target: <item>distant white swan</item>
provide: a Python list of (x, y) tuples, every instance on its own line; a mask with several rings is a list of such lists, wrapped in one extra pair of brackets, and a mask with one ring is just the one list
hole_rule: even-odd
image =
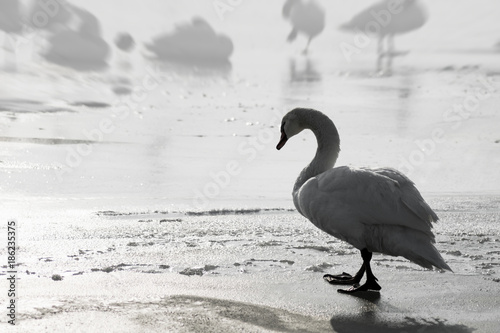
[(107, 61), (110, 54), (110, 48), (107, 42), (101, 36), (101, 26), (99, 21), (96, 16), (86, 10), (70, 4), (65, 4), (66, 8), (72, 16), (73, 21), (78, 26), (74, 29), (65, 26), (49, 38), (49, 48), (43, 56), (47, 61), (54, 63), (58, 65), (82, 71), (98, 71), (103, 70), (108, 66)]
[[(382, 70), (382, 58), (388, 57), (388, 70), (391, 70), (391, 63), (394, 56), (406, 54), (408, 52), (395, 52), (394, 47), (393, 37), (398, 34), (402, 34), (421, 28), (426, 22), (428, 17), (426, 7), (418, 0), (402, 0), (398, 1), (390, 0), (384, 0), (375, 4), (364, 10), (355, 16), (348, 22), (340, 26), (340, 29), (346, 31), (371, 33), (378, 36), (378, 49), (377, 70)], [(383, 40), (387, 38), (387, 45), (386, 50), (384, 50)]]
[[(361, 251), (363, 262), (361, 268), (354, 276), (344, 273), (337, 275), (326, 274), (323, 279), (332, 284), (354, 284), (350, 290), (338, 290), (345, 293), (381, 289), (369, 266), (373, 251), (394, 256), (402, 256), (423, 267), (430, 269), (434, 266), (440, 269), (451, 270), (433, 245), (435, 237), (431, 230), (433, 222), (438, 220), (437, 216), (424, 200), (410, 179), (396, 170), (388, 168), (369, 169), (365, 168), (357, 169), (345, 166), (333, 168), (340, 150), (340, 139), (334, 123), (321, 112), (311, 109), (296, 108), (285, 115), (281, 125), (281, 139), (277, 146), (278, 151), (284, 146), (288, 139), (306, 129), (312, 130), (316, 137), (318, 146), (314, 159), (300, 174), (293, 189), (293, 201), (298, 211), (320, 229), (337, 238), (346, 241)], [(364, 285), (358, 285), (366, 270), (367, 279)]]
[(299, 0), (287, 0), (284, 5), (282, 11), (283, 17), (289, 20), (293, 27), (287, 38), (287, 42), (293, 42), (299, 33), (305, 34), (308, 38), (307, 44), (303, 51), (304, 55), (308, 52), (308, 48), (312, 39), (323, 31), (325, 26), (325, 14), (324, 9), (319, 6), (314, 0), (310, 0), (306, 2)]

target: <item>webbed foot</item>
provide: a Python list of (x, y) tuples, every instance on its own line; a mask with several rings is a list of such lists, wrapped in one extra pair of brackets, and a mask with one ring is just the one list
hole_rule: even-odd
[(336, 290), (340, 293), (347, 294), (351, 294), (362, 291), (377, 291), (381, 290), (381, 286), (375, 281), (377, 280), (371, 280), (362, 285), (356, 284), (354, 285), (350, 288), (346, 290), (342, 289), (340, 289)]
[(354, 277), (348, 273), (344, 272), (341, 274), (336, 275), (326, 274), (322, 277), (325, 281), (331, 284), (339, 284), (346, 285), (351, 284), (349, 285), (355, 284), (360, 281), (356, 281), (356, 277)]

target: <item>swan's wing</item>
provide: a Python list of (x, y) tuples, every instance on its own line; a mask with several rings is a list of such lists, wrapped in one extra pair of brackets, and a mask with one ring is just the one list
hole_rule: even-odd
[(341, 24), (341, 29), (352, 30), (356, 29), (356, 28), (361, 30), (365, 29), (365, 25), (369, 22), (373, 21), (374, 17), (372, 13), (374, 11), (378, 13), (381, 9), (387, 9), (386, 1), (382, 1), (374, 4), (357, 14), (348, 22), (342, 25)]
[(298, 199), (301, 213), (312, 220), (319, 227), (327, 231), (325, 223), (330, 219), (342, 224), (351, 221), (359, 222), (366, 225), (395, 225), (417, 230), (426, 233), (432, 241), (434, 237), (431, 231), (431, 222), (437, 220), (436, 216), (424, 201), (411, 181), (403, 175), (393, 169), (378, 169), (374, 170), (339, 167), (327, 171), (311, 179), (302, 186)]
[(428, 222), (432, 228), (431, 222), (438, 222), (438, 217), (428, 204), (424, 200), (420, 193), (416, 188), (414, 183), (407, 177), (403, 174), (396, 170), (391, 168), (380, 168), (372, 170), (374, 172), (390, 178), (397, 181), (402, 191), (402, 195), (401, 200), (410, 210), (422, 220)]

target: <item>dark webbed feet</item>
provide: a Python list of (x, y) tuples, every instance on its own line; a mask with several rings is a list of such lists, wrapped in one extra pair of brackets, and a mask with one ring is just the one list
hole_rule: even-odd
[[(370, 261), (372, 257), (372, 253), (365, 249), (361, 249), (361, 255), (363, 259), (363, 264), (359, 270), (354, 277), (349, 274), (344, 272), (338, 275), (333, 275), (327, 274), (323, 276), (324, 280), (331, 284), (352, 285), (351, 289), (344, 290), (339, 288), (338, 292), (343, 293), (351, 294), (360, 291), (377, 291), (381, 290), (381, 286), (377, 282), (377, 278), (373, 274), (370, 265)], [(359, 285), (360, 282), (366, 271), (367, 278), (365, 284)]]
[(370, 281), (366, 281), (366, 283), (362, 285), (356, 284), (354, 285), (350, 288), (346, 290), (342, 289), (340, 289), (336, 290), (340, 293), (347, 294), (351, 294), (362, 291), (377, 291), (381, 290), (381, 286), (377, 283), (375, 278), (375, 280)]
[(352, 285), (358, 283), (359, 283), (359, 278), (358, 280), (354, 277), (348, 273), (344, 272), (341, 274), (336, 275), (326, 274), (322, 277), (325, 281), (331, 284)]

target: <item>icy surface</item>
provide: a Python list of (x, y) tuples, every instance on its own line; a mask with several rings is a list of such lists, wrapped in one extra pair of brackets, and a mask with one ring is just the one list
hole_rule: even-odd
[[(66, 16), (57, 17), (44, 29), (27, 30), (22, 34), (0, 34), (8, 42), (0, 51), (0, 242), (6, 243), (6, 220), (15, 219), (18, 224), (20, 311), (21, 331), (103, 330), (104, 323), (113, 323), (119, 331), (228, 331), (334, 331), (427, 332), (499, 332), (500, 288), (500, 111), (500, 57), (497, 49), (500, 7), (496, 2), (443, 1), (425, 2), (430, 18), (421, 29), (395, 38), (396, 49), (410, 52), (393, 60), (392, 74), (376, 72), (376, 40), (347, 61), (339, 47), (342, 42), (353, 43), (354, 35), (337, 30), (370, 2), (321, 1), (326, 11), (326, 29), (312, 41), (307, 55), (301, 54), (307, 40), (301, 35), (291, 44), (285, 43), (291, 25), (281, 17), (281, 1), (242, 1), (221, 17), (211, 1), (142, 1), (139, 7), (134, 1), (121, 1), (119, 11), (106, 1), (90, 0), (80, 4), (98, 28), (99, 55), (111, 47), (110, 55), (99, 57), (108, 67), (89, 70), (45, 60), (43, 55), (55, 47), (50, 42), (62, 21), (80, 33), (81, 21), (70, 22)], [(312, 133), (302, 133), (277, 152), (281, 115), (297, 106), (318, 108), (333, 119), (342, 138), (339, 165), (397, 168), (409, 175), (441, 219), (434, 227), (438, 249), (455, 273), (428, 272), (402, 258), (374, 255), (372, 267), (383, 288), (380, 296), (342, 296), (320, 278), (325, 273), (355, 272), (362, 261), (356, 249), (319, 231), (294, 210), (290, 194), (296, 176), (313, 156), (316, 143)], [(185, 25), (199, 16), (216, 32), (233, 41), (228, 61), (206, 64), (187, 61), (161, 62), (151, 57), (144, 45)], [(130, 36), (135, 46), (126, 52), (120, 51), (114, 42), (119, 34)], [(0, 246), (0, 277), (6, 275), (6, 247)], [(71, 57), (80, 55), (75, 45)]]

